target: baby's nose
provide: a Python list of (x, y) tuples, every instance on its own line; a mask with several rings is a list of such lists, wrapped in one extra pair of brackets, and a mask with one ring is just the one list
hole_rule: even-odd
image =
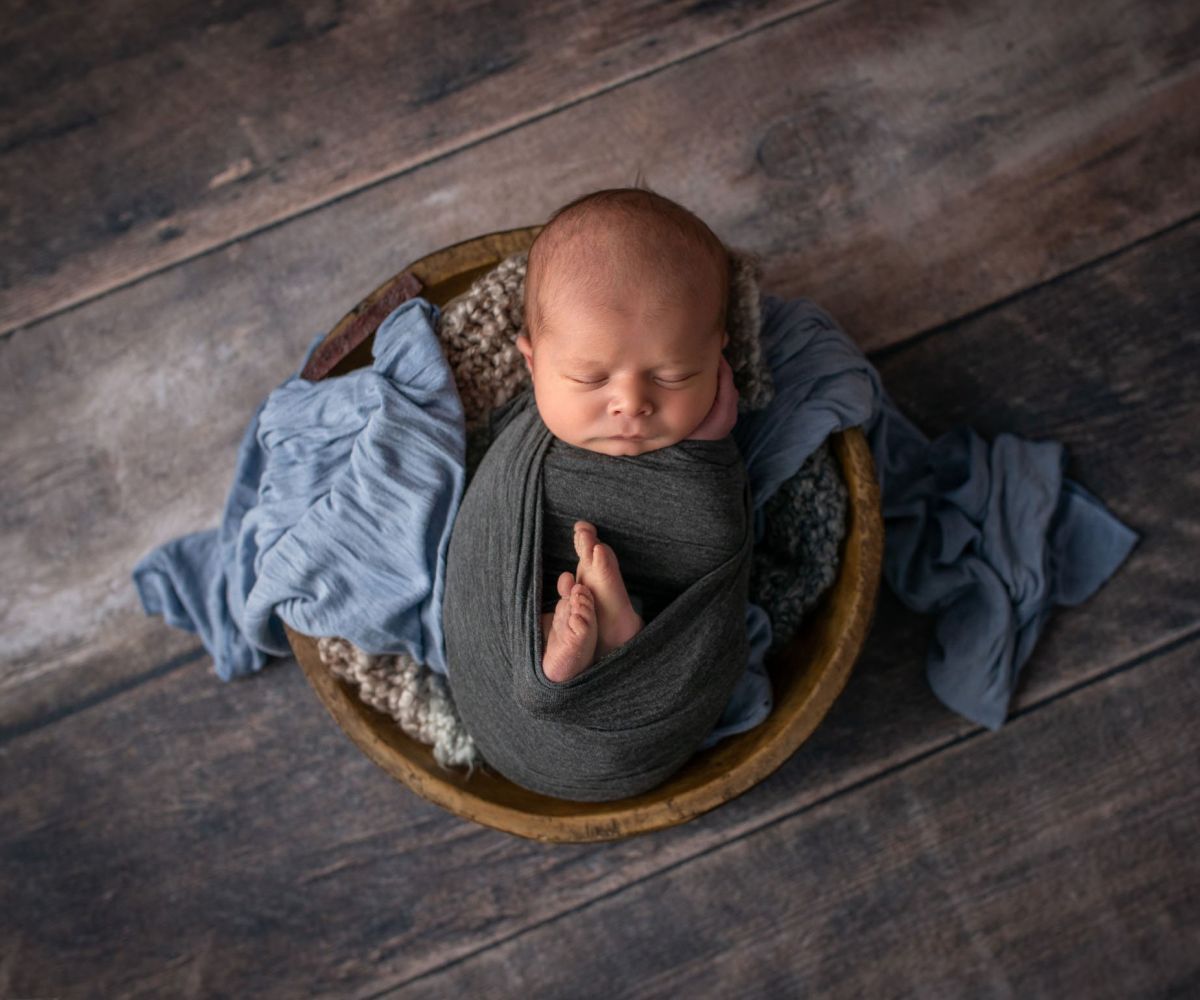
[(614, 393), (609, 402), (609, 414), (615, 416), (649, 416), (653, 411), (653, 404), (649, 394), (636, 384), (619, 387)]

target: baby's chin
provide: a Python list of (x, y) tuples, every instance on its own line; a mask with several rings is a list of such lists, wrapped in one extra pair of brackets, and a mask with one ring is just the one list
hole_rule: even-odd
[(591, 451), (612, 456), (627, 457), (641, 455), (668, 447), (676, 442), (667, 437), (656, 436), (642, 439), (594, 438), (572, 443), (577, 447)]

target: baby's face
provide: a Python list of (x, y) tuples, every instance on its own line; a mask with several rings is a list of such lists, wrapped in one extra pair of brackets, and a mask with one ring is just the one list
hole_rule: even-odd
[(584, 449), (616, 456), (633, 456), (667, 447), (687, 438), (706, 417), (716, 397), (721, 352), (729, 337), (713, 322), (716, 295), (682, 303), (651, 294), (626, 291), (619, 295), (585, 290), (574, 286), (556, 290), (551, 306), (542, 308), (536, 346), (524, 334), (516, 341), (530, 369), (537, 408), (548, 429), (560, 440)]

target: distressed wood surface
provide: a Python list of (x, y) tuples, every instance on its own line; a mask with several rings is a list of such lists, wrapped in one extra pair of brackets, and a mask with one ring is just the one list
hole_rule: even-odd
[[(998, 734), (941, 729), (935, 744), (862, 769), (879, 743), (862, 711), (867, 699), (878, 702), (868, 715), (903, 714), (910, 734), (939, 728), (936, 709), (921, 696), (916, 620), (887, 599), (880, 628), (850, 689), (857, 697), (834, 708), (841, 718), (764, 785), (691, 825), (614, 845), (542, 846), (461, 822), (399, 789), (325, 722), (297, 669), (281, 670), (238, 693), (185, 669), (148, 683), (103, 709), (81, 713), (5, 747), (0, 763), (6, 787), (19, 778), (26, 791), (0, 803), (6, 833), (0, 855), (6, 905), (0, 913), (0, 987), (7, 995), (106, 996), (219, 995), (368, 997), (460, 966), (469, 981), (498, 947), (512, 975), (539, 987), (571, 973), (527, 958), (544, 924), (569, 941), (603, 909), (601, 940), (612, 940), (628, 912), (643, 920), (649, 904), (642, 886), (660, 886), (657, 924), (678, 917), (662, 957), (681, 982), (703, 976), (706, 959), (695, 943), (726, 933), (710, 954), (714, 972), (728, 976), (739, 946), (747, 949), (748, 980), (794, 969), (798, 943), (839, 935), (840, 973), (852, 983), (854, 931), (891, 941), (896, 911), (872, 894), (893, 848), (897, 873), (883, 884), (914, 894), (894, 904), (963, 943), (964, 926), (982, 935), (956, 955), (967, 967), (1018, 938), (1048, 894), (1103, 904), (1110, 960), (1144, 980), (1187, 972), (1176, 943), (1196, 922), (1194, 856), (1177, 837), (1129, 842), (1126, 832), (1097, 822), (1148, 789), (1194, 797), (1195, 735), (1125, 694), (1077, 726), (1063, 721), (1081, 691), (1034, 704)], [(1011, 975), (1029, 975), (1035, 951), (1047, 976), (1069, 984), (1076, 941), (1058, 949), (1027, 943), (1004, 962)], [(1112, 933), (1122, 899), (1133, 916), (1155, 905), (1158, 951), (1122, 946)], [(935, 774), (923, 783), (923, 834), (914, 846), (906, 812), (871, 797), (880, 786), (904, 796), (910, 772)], [(1182, 652), (1190, 688), (1148, 680), (1140, 689), (1174, 704), (1184, 722), (1195, 713), (1195, 635)], [(1045, 886), (999, 872), (990, 892), (971, 849), (977, 844), (993, 870), (1041, 848)], [(1111, 869), (1075, 862), (1061, 840), (1073, 836), (1123, 863), (1125, 882), (1114, 884)], [(844, 826), (806, 839), (804, 830), (830, 813), (855, 816), (861, 837), (840, 853)], [(584, 958), (572, 988), (538, 995), (586, 995), (599, 978), (593, 958)], [(775, 911), (789, 934), (756, 950), (745, 934), (770, 923)], [(725, 888), (690, 893), (690, 912), (677, 909), (679, 888), (694, 866), (701, 883)], [(999, 786), (1009, 796), (973, 812), (971, 795)], [(1157, 804), (1187, 831), (1195, 826), (1167, 793)], [(1029, 736), (1028, 718), (1059, 737), (1048, 747)], [(948, 859), (922, 857), (913, 872), (910, 854), (920, 846), (952, 853)], [(920, 886), (949, 872), (975, 882)], [(941, 816), (956, 824), (952, 835), (932, 840)], [(1124, 677), (1155, 669), (1163, 657), (1129, 668)], [(985, 750), (1002, 742), (1001, 761), (990, 767)], [(762, 905), (743, 927), (738, 920), (756, 897)], [(692, 945), (678, 945), (688, 926), (698, 931)], [(823, 951), (815, 946), (799, 952), (813, 963)], [(732, 910), (730, 925), (716, 924), (723, 907)], [(987, 910), (972, 924), (972, 903)], [(636, 900), (630, 911), (608, 902)]]
[(995, 735), (977, 734), (929, 758), (911, 763), (847, 794), (834, 796), (679, 867), (675, 866), (414, 983), (375, 995), (420, 998), (520, 994), (532, 983), (540, 996), (818, 996), (1077, 997), (1102, 998), (1194, 996), (1200, 983), (1200, 854), (1194, 847), (1200, 820), (1200, 732), (1194, 722), (1200, 706), (1199, 633), (1179, 647), (1024, 714)]
[[(553, 207), (589, 188), (630, 182), (636, 172), (696, 210), (724, 236), (768, 255), (772, 280), (817, 290), (833, 309), (868, 336), (895, 339), (978, 306), (980, 282), (1016, 290), (1189, 215), (1197, 200), (1200, 128), (1190, 111), (1198, 99), (1199, 16), (1190, 0), (1137, 4), (1114, 0), (895, 6), (844, 0), (817, 5), (598, 5), (520, 13), (481, 6), (444, 18), (434, 43), (419, 17), (353, 12), (325, 20), (317, 4), (300, 17), (273, 9), (217, 12), (193, 2), (165, 29), (159, 52), (82, 12), (46, 18), (63, 49), (12, 45), (12, 90), (23, 96), (0, 158), (0, 208), (7, 211), (0, 329), (9, 329), (374, 183), (375, 207), (361, 224), (330, 231), (341, 211), (315, 213), (337, 253), (360, 256), (412, 232), (414, 217), (433, 215), (438, 235), (408, 258), (481, 233), (541, 221)], [(396, 269), (392, 265), (341, 295), (352, 302)], [(450, 169), (439, 158), (457, 149), (473, 153)], [(487, 47), (508, 46), (511, 60), (486, 56)], [(266, 42), (290, 32), (294, 40), (272, 50)], [(169, 85), (145, 86), (161, 69)]]
[[(1200, 11), (1184, 0), (882, 6), (868, 3), (552, 6), (588, 58), (546, 43), (551, 15), (456, 3), (448, 13), (458, 32), (430, 35), (414, 12), (403, 39), (377, 9), (240, 3), (117, 6), (106, 0), (81, 16), (59, 4), (13, 7), (0, 42), (0, 330), (0, 565), (0, 996), (435, 995), (457, 992), (588, 994), (620, 974), (626, 992), (942, 993), (982, 995), (1186, 995), (1197, 988), (1196, 792), (1197, 509), (1200, 504), (1200, 306), (1192, 262), (1200, 258)], [(613, 845), (542, 846), (462, 822), (407, 792), (367, 760), (331, 723), (294, 665), (277, 665), (252, 681), (221, 685), (196, 638), (141, 615), (128, 576), (135, 559), (166, 538), (216, 525), (246, 418), (347, 308), (409, 260), (480, 232), (528, 224), (587, 188), (630, 182), (636, 172), (702, 214), (730, 242), (764, 254), (769, 291), (815, 298), (870, 350), (898, 404), (934, 435), (957, 423), (1066, 442), (1070, 473), (1145, 537), (1115, 578), (1081, 608), (1055, 611), (1025, 671), (1009, 725), (989, 735), (946, 710), (927, 688), (922, 661), (932, 628), (882, 593), (875, 626), (846, 691), (803, 750), (747, 794), (686, 825)], [(525, 34), (495, 38), (499, 17)], [(480, 57), (508, 45), (517, 62)]]
[[(251, 681), (224, 686), (194, 667), (181, 667), (0, 746), (0, 785), (25, 790), (0, 801), (0, 880), (7, 905), (0, 910), (0, 955), (14, 956), (0, 987), (17, 995), (32, 987), (61, 996), (253, 993), (355, 996), (381, 976), (417, 976), (623, 886), (631, 879), (710, 848), (808, 800), (886, 767), (842, 721), (819, 729), (803, 751), (763, 785), (690, 825), (612, 845), (542, 845), (466, 823), (407, 792), (361, 755), (329, 720), (295, 665), (279, 665)], [(834, 713), (870, 704), (852, 691), (860, 676), (884, 681), (886, 704), (873, 704), (872, 716), (914, 704), (905, 727), (940, 726), (937, 742), (961, 727), (929, 696), (919, 669), (920, 623), (884, 596), (879, 629)], [(338, 927), (312, 934), (335, 911)], [(121, 961), (113, 962), (110, 944), (121, 941)]]
[[(1001, 414), (1009, 431), (1063, 426), (1077, 476), (1146, 537), (1116, 577), (1083, 607), (1054, 614), (1028, 667), (1016, 704), (1061, 737), (1048, 747), (986, 734), (945, 710), (929, 691), (921, 669), (929, 622), (906, 613), (886, 591), (863, 657), (828, 719), (794, 758), (749, 793), (685, 826), (614, 845), (544, 847), (467, 824), (412, 796), (367, 761), (328, 720), (294, 666), (276, 666), (252, 681), (223, 686), (194, 663), (163, 671), (118, 695), (9, 739), (0, 748), (0, 786), (21, 789), (0, 804), (0, 883), (8, 888), (0, 922), (1, 990), (61, 995), (258, 992), (362, 997), (425, 976), (475, 976), (495, 949), (528, 984), (552, 975), (537, 961), (521, 966), (539, 927), (590, 926), (591, 914), (603, 912), (605, 941), (619, 937), (623, 911), (604, 900), (645, 899), (638, 884), (663, 886), (660, 919), (667, 920), (692, 867), (711, 885), (734, 880), (765, 901), (758, 920), (768, 918), (781, 886), (791, 885), (832, 921), (810, 925), (815, 941), (839, 926), (844, 944), (859, 931), (887, 944), (889, 910), (867, 905), (884, 861), (872, 861), (867, 839), (849, 860), (831, 850), (791, 855), (811, 881), (751, 880), (744, 867), (786, 822), (807, 829), (806, 810), (832, 798), (853, 814), (869, 792), (952, 753), (945, 780), (931, 781), (928, 815), (960, 823), (997, 813), (962, 806), (964, 795), (1005, 780), (1052, 803), (1055, 781), (1080, 785), (1078, 740), (1146, 722), (1125, 747), (1130, 769), (1113, 760), (1076, 833), (1110, 808), (1102, 796), (1141, 796), (1146, 768), (1189, 746), (1151, 712), (1099, 713), (1091, 726), (1062, 723), (1089, 682), (1099, 691), (1118, 671), (1148, 671), (1172, 641), (1196, 639), (1200, 608), (1190, 582), (1198, 543), (1186, 520), (1200, 498), (1196, 469), (1197, 291), (1186, 276), (1200, 245), (1200, 224), (1193, 224), (878, 358), (884, 379), (905, 409), (939, 391), (954, 416), (985, 426), (1010, 378), (1024, 387), (1026, 403)], [(1174, 865), (1174, 881), (1162, 880), (1175, 840), (1139, 853), (1111, 827), (1096, 848), (1127, 859), (1127, 898), (1196, 890), (1192, 870)], [(980, 914), (979, 928), (1041, 926), (1029, 912), (1041, 905), (1040, 889), (1008, 884), (1007, 896), (984, 912), (923, 894), (907, 874), (911, 905), (935, 924), (941, 914)], [(807, 939), (802, 924), (792, 938), (770, 938), (759, 952), (743, 937), (746, 965), (717, 949), (711, 957), (716, 974), (785, 973), (794, 948)], [(1088, 899), (1111, 900), (1104, 870), (1072, 867), (1051, 844), (1050, 884)], [(997, 867), (1042, 827), (1042, 810), (1029, 806), (990, 835)], [(941, 370), (956, 355), (978, 359), (1008, 340), (988, 387)], [(1066, 949), (1041, 952), (1046, 975), (1088, 984)], [(704, 956), (683, 946), (670, 975), (682, 983), (703, 974)], [(1177, 951), (1158, 951), (1147, 977), (1188, 974)], [(897, 836), (874, 846), (903, 865), (929, 838), (907, 845)], [(954, 747), (991, 747), (1001, 739), (1015, 756), (990, 764)], [(1131, 974), (1146, 960), (1132, 945), (1108, 953)], [(1127, 438), (1093, 425), (1112, 408), (1123, 414)], [(1150, 679), (1144, 690), (1186, 706), (1188, 694)], [(1194, 911), (1179, 905), (1166, 931), (1195, 928)], [(585, 990), (596, 968), (583, 965), (569, 993)], [(837, 825), (813, 834), (817, 846), (839, 842)], [(1028, 977), (1038, 969), (1017, 950), (1010, 961)], [(995, 929), (977, 947), (998, 949), (1008, 939)], [(1147, 473), (1171, 462), (1181, 471), (1165, 480)], [(947, 941), (958, 947), (965, 933), (950, 923)], [(714, 859), (731, 858), (724, 878), (714, 874)], [(837, 967), (851, 981), (855, 967), (846, 957)], [(723, 897), (706, 896), (708, 910), (719, 913)]]
[(424, 163), (803, 10), (817, 1), (734, 3), (582, 4), (560, 0), (538, 3), (347, 4), (337, 0), (154, 3), (150, 0), (87, 5), (50, 0), (6, 11), (0, 63), (0, 219), (0, 331), (11, 328)]
[[(1107, 0), (1067, 19), (1053, 8), (988, 0), (967, 10), (923, 8), (920, 17), (894, 25), (870, 4), (838, 2), (745, 37), (187, 263), (0, 339), (0, 418), (3, 422), (0, 557), (23, 570), (0, 581), (0, 725), (21, 725), (74, 699), (92, 698), (195, 648), (194, 642), (143, 620), (127, 576), (135, 561), (158, 542), (216, 524), (230, 480), (237, 442), (257, 403), (295, 368), (312, 336), (331, 327), (348, 307), (410, 260), (461, 238), (541, 218), (550, 208), (589, 187), (628, 181), (633, 168), (707, 217), (728, 241), (765, 252), (769, 290), (815, 298), (867, 349), (893, 343), (1071, 269), (1196, 211), (1200, 189), (1200, 119), (1176, 113), (1198, 84), (1191, 6), (1165, 2), (1150, 15)], [(819, 150), (816, 171), (773, 169), (771, 134), (792, 134), (795, 158)], [(786, 124), (819, 108), (827, 126), (809, 133)], [(879, 127), (836, 129), (864, 118)]]

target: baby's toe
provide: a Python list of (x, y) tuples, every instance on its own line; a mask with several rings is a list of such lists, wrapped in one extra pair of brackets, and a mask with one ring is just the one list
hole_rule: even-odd
[(576, 553), (581, 561), (581, 565), (586, 565), (590, 560), (598, 537), (595, 527), (589, 522), (580, 520), (575, 523), (573, 540)]
[(571, 607), (568, 599), (565, 597), (557, 602), (554, 609), (551, 625), (551, 629), (560, 631), (567, 627), (571, 612)]
[(592, 554), (592, 585), (604, 588), (614, 588), (620, 585), (620, 590), (624, 592), (624, 582), (621, 576), (618, 561), (614, 550), (609, 546), (598, 542), (594, 547)]
[(592, 590), (597, 611), (599, 635), (598, 652), (602, 655), (623, 645), (641, 630), (644, 622), (633, 608), (623, 580), (615, 553), (610, 546), (598, 543), (595, 547), (592, 563), (589, 569), (588, 585)]
[(587, 588), (577, 584), (572, 590), (570, 599), (572, 622), (579, 621), (586, 625), (590, 626), (595, 619), (595, 613), (594, 600)]

